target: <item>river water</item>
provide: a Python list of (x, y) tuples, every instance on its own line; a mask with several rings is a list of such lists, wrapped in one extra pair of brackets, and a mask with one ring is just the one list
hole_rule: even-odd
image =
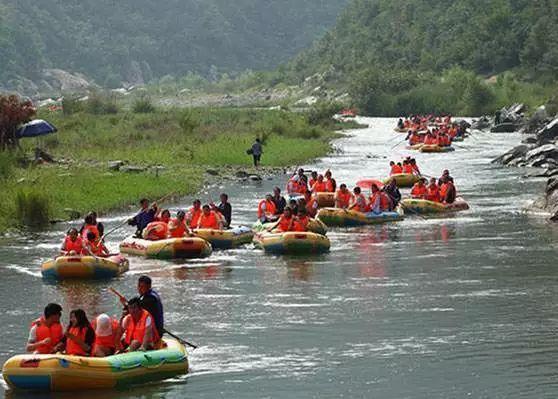
[[(542, 191), (543, 181), (521, 179), (522, 170), (491, 165), (490, 160), (518, 143), (520, 135), (477, 134), (456, 146), (457, 151), (447, 154), (414, 154), (424, 174), (439, 175), (444, 168), (450, 168), (460, 194), (470, 203), (471, 209), (453, 216), (426, 220), (410, 217), (402, 222), (350, 230), (339, 229), (328, 232), (333, 247), (327, 256), (275, 257), (250, 248), (216, 252), (209, 259), (174, 263), (132, 257), (130, 272), (111, 282), (68, 282), (53, 284), (41, 280), (39, 264), (55, 252), (68, 225), (60, 225), (46, 232), (25, 237), (4, 238), (0, 243), (0, 293), (2, 299), (0, 361), (23, 351), (29, 324), (49, 301), (61, 302), (65, 311), (81, 306), (90, 314), (119, 312), (117, 301), (106, 289), (110, 285), (131, 296), (138, 276), (148, 272), (164, 300), (167, 328), (201, 346), (190, 353), (191, 373), (183, 378), (121, 392), (86, 393), (79, 397), (128, 398), (138, 397), (193, 398), (233, 397), (238, 398), (355, 398), (554, 397), (558, 396), (557, 285), (558, 231), (540, 217), (524, 214), (523, 207)], [(352, 131), (334, 143), (336, 152), (306, 167), (332, 170), (338, 182), (352, 185), (360, 178), (386, 176), (389, 161), (410, 154), (402, 144), (390, 150), (403, 136), (393, 133), (394, 119), (358, 118), (371, 127)], [(257, 201), (276, 184), (283, 186), (287, 177), (252, 185), (213, 187), (208, 191), (214, 199), (224, 189), (232, 198), (234, 225), (253, 223)], [(123, 230), (110, 237), (109, 247), (115, 248), (129, 231)], [(109, 227), (122, 221), (126, 214), (104, 220)], [(190, 198), (172, 209), (188, 206)]]

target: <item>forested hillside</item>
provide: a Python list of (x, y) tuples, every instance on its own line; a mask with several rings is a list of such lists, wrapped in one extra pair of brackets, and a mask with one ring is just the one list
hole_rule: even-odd
[(406, 111), (411, 108), (439, 109), (441, 104), (431, 102), (444, 99), (446, 110), (455, 102), (462, 102), (460, 109), (468, 101), (475, 101), (480, 110), (491, 101), (490, 95), (478, 81), (475, 76), (487, 77), (507, 71), (512, 71), (499, 79), (498, 85), (509, 85), (500, 91), (513, 90), (512, 81), (535, 82), (546, 84), (558, 78), (558, 0), (352, 0), (338, 19), (336, 26), (311, 48), (303, 52), (288, 65), (287, 74), (291, 81), (301, 81), (306, 77), (317, 72), (326, 72), (327, 79), (352, 88), (352, 93), (362, 107), (372, 113), (381, 114)]
[(0, 0), (0, 83), (21, 77), (35, 79), (42, 68), (59, 68), (73, 72), (80, 72), (95, 79), (99, 85), (116, 86), (123, 80), (133, 80), (139, 76), (146, 79), (168, 75), (179, 76), (191, 71), (204, 75), (253, 69), (269, 68), (287, 60), (324, 33), (332, 26), (338, 13), (346, 5), (346, 0), (164, 0), (158, 1), (134, 0)]

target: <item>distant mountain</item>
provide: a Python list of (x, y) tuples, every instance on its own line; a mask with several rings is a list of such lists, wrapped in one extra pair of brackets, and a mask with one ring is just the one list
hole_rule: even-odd
[(121, 81), (135, 81), (168, 75), (179, 76), (191, 71), (205, 75), (254, 69), (272, 68), (287, 60), (325, 33), (333, 24), (337, 15), (349, 0), (162, 0), (156, 1), (135, 0), (0, 0), (0, 87), (11, 80), (23, 78), (36, 79), (43, 68), (56, 68), (84, 74), (95, 79), (99, 85), (117, 86)]

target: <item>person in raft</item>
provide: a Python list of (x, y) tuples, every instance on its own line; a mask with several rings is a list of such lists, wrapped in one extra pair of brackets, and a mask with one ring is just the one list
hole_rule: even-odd
[(82, 225), (79, 230), (79, 232), (83, 239), (85, 239), (87, 231), (93, 231), (98, 237), (102, 237), (104, 233), (104, 227), (103, 223), (97, 222), (97, 213), (91, 210), (86, 216)]
[(369, 199), (369, 211), (375, 214), (379, 214), (383, 212), (391, 211), (393, 209), (393, 205), (391, 200), (389, 196), (384, 192), (380, 191), (380, 190), (376, 184), (371, 184), (371, 195)]
[(276, 213), (276, 207), (271, 194), (267, 194), (265, 199), (261, 200), (258, 205), (257, 215), (258, 219), (261, 223), (273, 222), (277, 220), (278, 216)]
[(186, 220), (190, 229), (194, 229), (197, 228), (202, 212), (201, 207), (201, 202), (198, 198), (193, 201), (193, 206), (189, 209), (186, 215)]
[(104, 313), (97, 316), (93, 321), (91, 325), (95, 333), (95, 338), (91, 354), (95, 357), (104, 357), (116, 354), (122, 350), (122, 345), (121, 340), (123, 331), (118, 320), (111, 317)]
[(343, 209), (346, 209), (350, 206), (353, 199), (353, 195), (348, 189), (345, 183), (341, 184), (335, 195), (335, 207)]
[(222, 215), (218, 212), (211, 210), (210, 206), (206, 204), (202, 208), (202, 213), (199, 219), (197, 229), (206, 229), (223, 230), (223, 224), (224, 226)]
[(410, 193), (412, 198), (417, 199), (426, 199), (427, 193), (426, 183), (426, 179), (425, 178), (421, 178), (412, 188)]
[(259, 167), (261, 160), (261, 156), (263, 153), (263, 149), (262, 144), (259, 138), (256, 138), (254, 143), (253, 143), (251, 147), (250, 152), (253, 157), (253, 162), (255, 167)]
[(389, 183), (385, 185), (384, 186), (381, 191), (382, 191), (387, 195), (388, 195), (393, 205), (392, 210), (396, 208), (401, 200), (401, 194), (397, 186), (396, 179), (391, 178), (393, 179), (390, 179)]
[(87, 318), (86, 313), (81, 309), (75, 309), (70, 312), (70, 322), (64, 334), (64, 337), (62, 341), (65, 345), (65, 354), (79, 356), (90, 356), (92, 351), (93, 346), (95, 339), (95, 332)]
[(84, 246), (83, 239), (79, 236), (77, 228), (70, 228), (68, 231), (66, 236), (61, 247), (60, 254), (62, 256), (75, 256), (84, 254)]
[(349, 210), (353, 210), (364, 213), (368, 211), (368, 209), (367, 202), (365, 197), (362, 193), (360, 187), (355, 187), (353, 190), (354, 195), (352, 204), (348, 208)]
[(285, 198), (281, 195), (281, 189), (277, 186), (273, 188), (273, 195), (272, 199), (274, 203), (276, 208), (275, 213), (275, 215), (279, 215), (283, 213), (284, 209), (287, 205)]
[(154, 221), (158, 209), (156, 203), (153, 203), (150, 207), (148, 199), (144, 198), (140, 200), (140, 205), (141, 209), (134, 217), (128, 220), (128, 225), (135, 226), (137, 230), (135, 234), (136, 238), (141, 238), (143, 231), (148, 224)]
[(166, 239), (168, 235), (168, 224), (171, 219), (171, 215), (169, 210), (166, 209), (156, 216), (155, 220), (149, 223), (145, 228), (142, 234), (143, 238), (147, 240), (157, 240)]
[(228, 196), (225, 192), (220, 195), (220, 204), (216, 206), (213, 202), (210, 205), (212, 210), (220, 213), (224, 220), (224, 228), (228, 229), (231, 225), (232, 219), (232, 207), (228, 200)]
[(442, 184), (440, 188), (440, 197), (443, 203), (450, 204), (454, 203), (457, 197), (457, 194), (453, 178), (448, 176)]
[(93, 231), (87, 231), (87, 237), (84, 243), (84, 252), (90, 256), (99, 257), (105, 257), (109, 255), (109, 251), (108, 250), (100, 238), (97, 237)]
[(186, 213), (181, 210), (177, 212), (176, 217), (169, 220), (168, 227), (168, 238), (180, 238), (184, 237), (191, 236), (191, 233), (186, 223)]
[(62, 313), (62, 307), (55, 303), (49, 303), (44, 309), (43, 316), (33, 322), (32, 322), (26, 347), (26, 351), (38, 354), (50, 354), (58, 352), (62, 349), (64, 344), (62, 340), (64, 336), (64, 332), (60, 320)]
[(397, 164), (393, 161), (390, 161), (390, 175), (401, 174), (403, 173), (403, 170), (401, 165)]
[(293, 224), (295, 220), (292, 210), (288, 205), (284, 210), (283, 214), (280, 217), (276, 225), (268, 229), (268, 231), (275, 230), (279, 232), (285, 232), (292, 231)]
[(129, 352), (136, 351), (144, 351), (156, 349), (160, 346), (160, 337), (157, 330), (154, 319), (150, 313), (141, 307), (141, 302), (139, 297), (133, 297), (127, 302), (128, 314), (124, 318), (122, 322), (125, 333), (124, 342)]

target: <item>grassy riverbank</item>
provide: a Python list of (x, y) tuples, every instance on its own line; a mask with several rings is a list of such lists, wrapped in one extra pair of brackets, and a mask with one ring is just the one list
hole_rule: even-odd
[[(59, 129), (58, 133), (42, 139), (41, 146), (58, 162), (21, 166), (16, 157), (3, 155), (0, 161), (0, 177), (4, 188), (0, 194), (3, 206), (0, 210), (0, 232), (10, 227), (32, 224), (35, 219), (67, 219), (72, 209), (82, 214), (90, 210), (96, 210), (101, 213), (134, 204), (143, 196), (154, 199), (172, 193), (176, 196), (197, 192), (203, 184), (205, 169), (218, 169), (230, 165), (250, 168), (252, 158), (245, 153), (257, 136), (264, 141), (263, 166), (289, 166), (321, 156), (328, 152), (334, 133), (330, 124), (316, 121), (304, 114), (281, 111), (242, 109), (160, 109), (147, 113), (135, 113), (131, 111), (120, 111), (116, 108), (100, 109), (83, 106), (71, 113), (69, 105), (66, 113), (40, 113), (39, 117), (49, 120)], [(126, 166), (138, 167), (139, 171), (109, 170), (110, 161), (123, 161)], [(36, 143), (35, 139), (22, 141), (25, 154), (30, 155)]]

